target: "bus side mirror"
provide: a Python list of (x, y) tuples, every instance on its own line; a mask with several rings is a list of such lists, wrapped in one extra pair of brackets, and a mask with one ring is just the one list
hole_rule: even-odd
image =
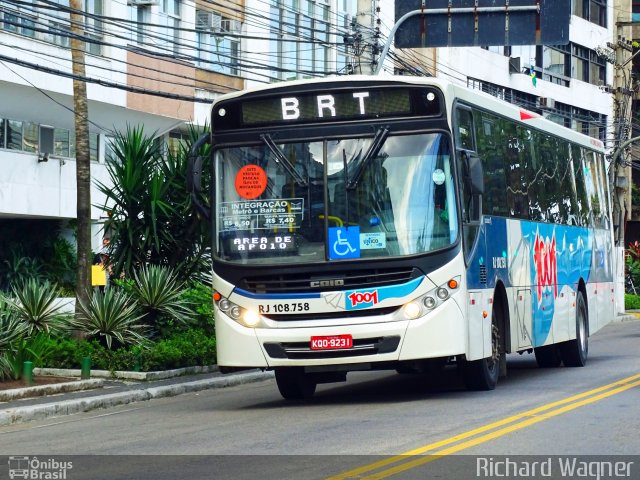
[(468, 181), (471, 195), (482, 195), (484, 192), (484, 177), (482, 163), (476, 152), (468, 152), (466, 156)]
[(202, 185), (202, 171), (203, 157), (200, 153), (200, 149), (209, 142), (210, 133), (204, 133), (194, 142), (191, 148), (188, 159), (186, 177), (187, 189), (190, 194), (195, 210), (206, 219), (210, 221), (210, 211), (201, 203)]
[(466, 208), (468, 213), (467, 220), (470, 225), (478, 225), (480, 221), (482, 213), (482, 196), (484, 192), (484, 177), (482, 163), (477, 153), (470, 151), (461, 152), (464, 170), (463, 175), (463, 179), (469, 198)]

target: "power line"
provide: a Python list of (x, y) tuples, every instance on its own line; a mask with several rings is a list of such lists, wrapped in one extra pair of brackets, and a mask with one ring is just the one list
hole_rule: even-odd
[(8, 57), (0, 54), (0, 61), (3, 61), (28, 68), (59, 76), (89, 83), (97, 84), (102, 86), (124, 90), (129, 92), (155, 96), (176, 100), (188, 101), (196, 103), (211, 103), (209, 100), (177, 94), (146, 89), (139, 87), (130, 86), (84, 76), (78, 76), (68, 72), (54, 69), (15, 58)]

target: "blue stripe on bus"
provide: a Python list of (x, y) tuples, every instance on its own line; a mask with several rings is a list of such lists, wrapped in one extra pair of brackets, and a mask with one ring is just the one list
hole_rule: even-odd
[(234, 292), (245, 297), (253, 299), (266, 300), (276, 300), (299, 299), (312, 299), (321, 298), (321, 293), (300, 293), (278, 294), (255, 294), (235, 287)]

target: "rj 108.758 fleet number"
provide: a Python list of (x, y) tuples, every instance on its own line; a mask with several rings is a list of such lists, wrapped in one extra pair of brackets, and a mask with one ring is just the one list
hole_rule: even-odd
[(310, 304), (306, 302), (297, 302), (295, 303), (281, 303), (270, 305), (271, 304), (263, 305), (259, 305), (259, 313), (262, 314), (276, 313), (303, 312), (310, 310)]

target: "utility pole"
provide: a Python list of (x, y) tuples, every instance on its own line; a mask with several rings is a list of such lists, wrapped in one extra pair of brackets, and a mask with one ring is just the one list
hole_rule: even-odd
[(377, 39), (374, 35), (375, 30), (374, 19), (375, 6), (376, 0), (357, 0), (357, 30), (356, 34), (360, 34), (360, 45), (356, 45), (357, 50), (356, 53), (357, 59), (355, 67), (355, 73), (368, 75), (373, 74), (375, 70), (374, 59), (374, 45), (377, 52)]
[(85, 56), (83, 0), (70, 0), (71, 11), (70, 20), (72, 62), (74, 103), (75, 125), (77, 213), (77, 255), (76, 314), (79, 302), (87, 304), (90, 296), (91, 236), (91, 207), (90, 188), (91, 184), (87, 94), (85, 78)]
[(630, 199), (630, 185), (631, 171), (626, 150), (631, 134), (631, 121), (632, 111), (631, 106), (633, 93), (632, 88), (631, 66), (628, 58), (632, 51), (631, 41), (625, 31), (625, 27), (628, 28), (628, 19), (620, 18), (621, 12), (616, 23), (616, 43), (608, 45), (615, 50), (614, 107), (615, 140), (612, 161), (610, 168), (610, 189), (613, 201), (612, 212), (614, 223), (619, 226), (615, 234), (615, 241), (617, 246), (624, 246), (624, 229), (626, 220), (631, 210)]

